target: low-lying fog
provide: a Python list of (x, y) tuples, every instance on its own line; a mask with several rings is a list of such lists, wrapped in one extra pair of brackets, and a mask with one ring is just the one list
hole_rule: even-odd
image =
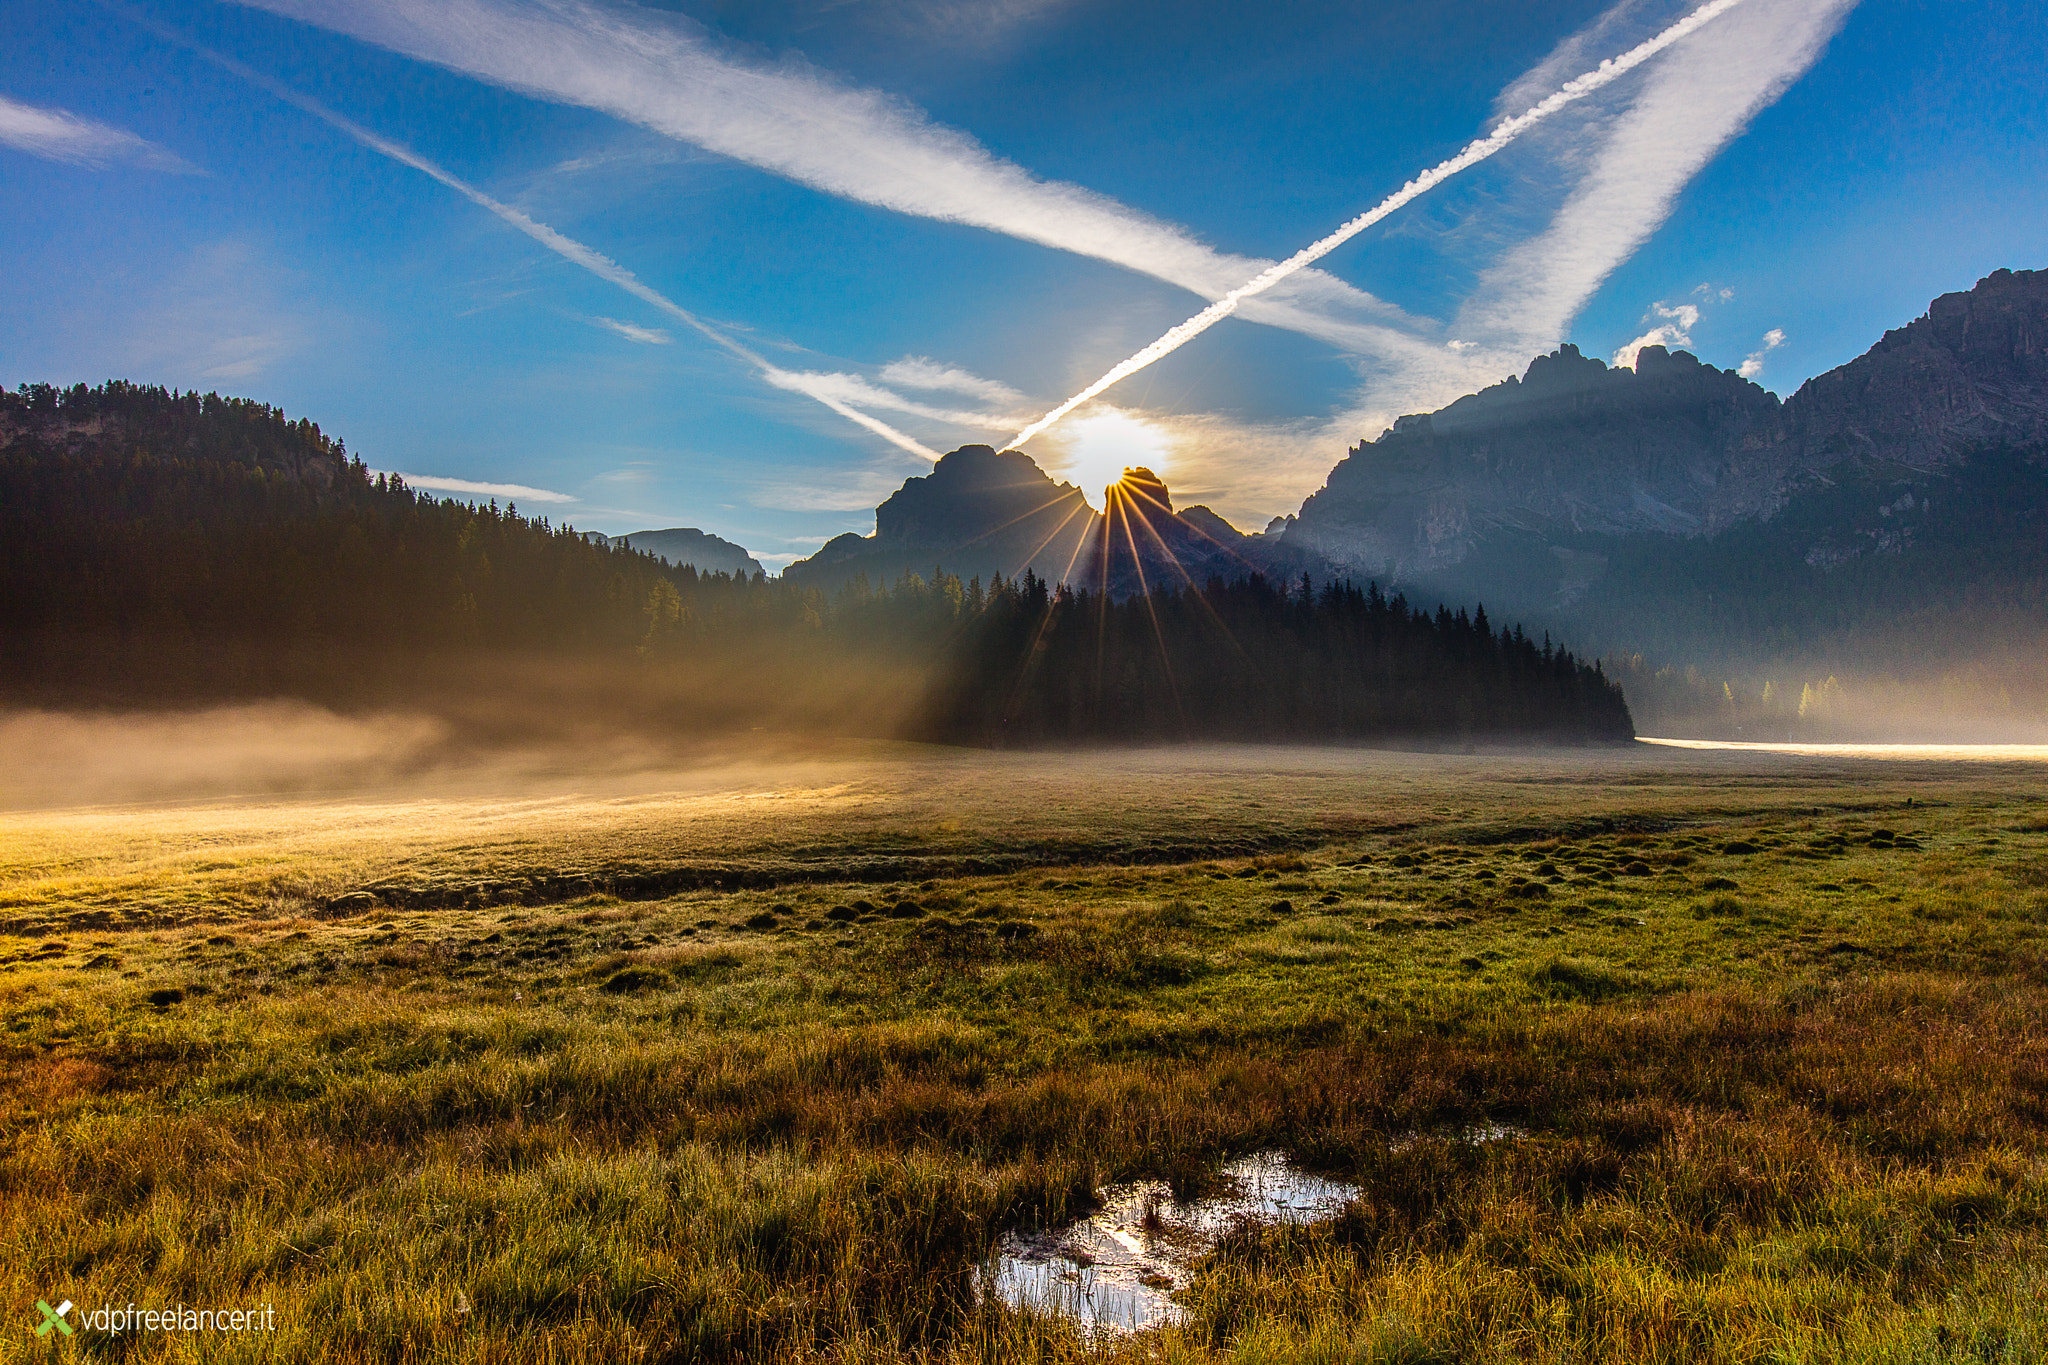
[[(944, 773), (962, 800), (1017, 782), (1065, 791), (1126, 781), (1187, 784), (1191, 793), (1217, 777), (1233, 785), (1270, 777), (1275, 803), (1292, 807), (1321, 781), (1396, 783), (1410, 775), (1433, 782), (1462, 773), (1499, 782), (1644, 781), (1651, 772), (1716, 781), (1740, 771), (1761, 771), (1878, 761), (1982, 759), (2048, 760), (2048, 745), (1700, 741), (1660, 736), (1635, 745), (1579, 749), (1500, 746), (1408, 750), (1354, 746), (1207, 744), (1085, 751), (988, 751), (759, 731), (716, 738), (617, 728), (483, 740), (431, 713), (396, 711), (351, 715), (292, 700), (177, 712), (0, 712), (0, 810), (193, 801), (447, 797), (504, 801), (578, 796), (640, 798), (662, 790), (746, 789), (872, 778), (890, 788), (911, 768)], [(1256, 822), (1257, 804), (1236, 814)]]

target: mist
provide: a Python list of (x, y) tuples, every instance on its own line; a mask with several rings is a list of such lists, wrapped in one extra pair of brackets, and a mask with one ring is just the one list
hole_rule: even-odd
[(533, 785), (759, 759), (787, 762), (843, 750), (847, 743), (902, 734), (929, 686), (929, 665), (846, 658), (778, 659), (771, 650), (723, 651), (695, 663), (670, 661), (655, 669), (617, 661), (475, 654), (434, 656), (419, 675), (316, 700), (290, 695), (221, 701), (133, 698), (74, 710), (45, 702), (0, 710), (0, 810), (288, 796), (484, 792), (507, 796)]
[(1640, 655), (1611, 656), (1604, 661), (1608, 674), (1621, 683), (1642, 734), (1658, 737), (1776, 742), (1896, 744), (2040, 745), (2048, 742), (2048, 683), (2039, 662), (2048, 656), (2048, 627), (1987, 626), (1963, 648), (1917, 652), (1902, 643), (1889, 648), (1876, 643), (1786, 656), (1728, 656), (1702, 663), (1659, 664)]
[(21, 710), (0, 713), (0, 805), (11, 809), (267, 794), (376, 784), (432, 766), (444, 752), (450, 729), (440, 718), (420, 713), (379, 713), (352, 717), (298, 699), (273, 700), (179, 711), (144, 712)]

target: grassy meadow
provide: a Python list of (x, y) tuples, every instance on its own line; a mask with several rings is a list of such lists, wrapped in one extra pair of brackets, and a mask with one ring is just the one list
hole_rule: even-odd
[[(1206, 748), (1060, 756), (854, 746), (775, 761), (395, 780), (367, 790), (0, 812), (0, 1359), (376, 1361), (1557, 1362), (2035, 1361), (2048, 1343), (2048, 773), (2041, 766), (1636, 750), (1478, 755)], [(1364, 1191), (1333, 1224), (1236, 1230), (1200, 1265), (1182, 1323), (1132, 1337), (1097, 1336), (977, 1294), (977, 1270), (1003, 1231), (1082, 1215), (1098, 1185), (1146, 1176), (1198, 1191), (1224, 1160), (1271, 1147)], [(37, 1299), (276, 1309), (275, 1333), (34, 1336)]]

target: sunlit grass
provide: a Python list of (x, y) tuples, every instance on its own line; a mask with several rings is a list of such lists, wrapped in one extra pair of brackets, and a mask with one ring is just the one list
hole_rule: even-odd
[[(2048, 1227), (2048, 824), (2034, 775), (1920, 767), (1848, 784), (1830, 773), (1611, 763), (1602, 785), (1552, 760), (1221, 751), (960, 765), (944, 753), (736, 775), (688, 789), (592, 790), (503, 804), (471, 796), (14, 815), (0, 838), (5, 914), (23, 932), (0, 938), (0, 1259), (10, 1302), (275, 1304), (276, 1337), (128, 1339), (139, 1358), (198, 1360), (644, 1360), (2015, 1361), (2039, 1358)], [(1147, 1175), (1193, 1183), (1226, 1158), (1273, 1146), (1363, 1188), (1334, 1224), (1229, 1236), (1186, 1292), (1187, 1322), (1137, 1339), (1103, 1339), (981, 1299), (974, 1271), (1004, 1228), (1076, 1215), (1099, 1183)], [(708, 866), (736, 884), (621, 893), (613, 876)], [(533, 873), (586, 869), (591, 889), (545, 895)], [(369, 887), (398, 903), (334, 903)]]

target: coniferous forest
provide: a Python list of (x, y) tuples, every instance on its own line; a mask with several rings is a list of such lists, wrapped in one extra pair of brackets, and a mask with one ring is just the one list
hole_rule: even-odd
[(935, 736), (978, 743), (1023, 744), (1203, 736), (1245, 740), (1521, 735), (1571, 742), (1630, 739), (1634, 731), (1621, 693), (1599, 670), (1546, 641), (1540, 647), (1516, 629), (1495, 633), (1483, 612), (1422, 611), (1377, 589), (1303, 579), (1291, 589), (1256, 577), (1114, 601), (1047, 585), (1028, 575), (1002, 588), (965, 628), (931, 700), (927, 719)]
[(768, 579), (696, 573), (505, 508), (435, 498), (368, 468), (314, 425), (252, 401), (115, 383), (94, 387), (25, 386), (0, 400), (0, 687), (13, 704), (129, 706), (293, 696), (338, 706), (444, 703), (498, 717), (618, 716), (701, 732), (774, 726), (1000, 745), (1208, 738), (1264, 740), (1527, 737), (1569, 741), (1627, 740), (1633, 729), (1618, 687), (1564, 650), (1491, 628), (1482, 611), (1420, 610), (1373, 587), (1243, 580), (1113, 601), (1025, 578), (985, 584), (943, 572), (827, 591)]

